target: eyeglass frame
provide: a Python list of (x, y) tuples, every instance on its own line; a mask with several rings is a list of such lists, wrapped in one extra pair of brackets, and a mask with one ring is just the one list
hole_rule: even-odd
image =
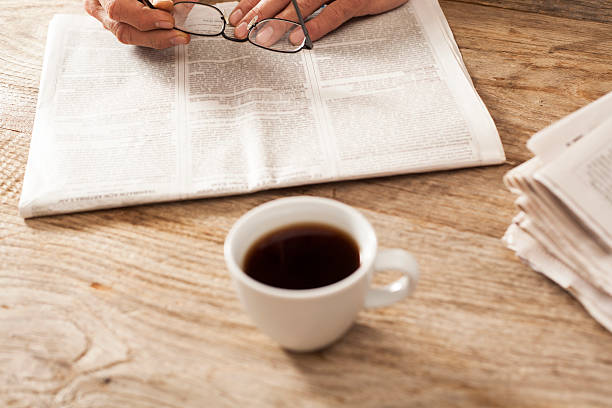
[[(211, 4), (202, 3), (198, 1), (180, 1), (175, 4), (184, 4), (182, 3), (195, 4), (213, 8), (220, 13), (223, 24), (222, 30), (217, 34), (202, 34), (190, 32), (176, 27), (173, 29), (192, 35), (207, 37), (213, 37), (221, 35), (225, 39), (236, 42), (249, 42), (258, 47), (271, 51), (283, 53), (296, 53), (305, 48), (310, 50), (314, 47), (311, 40), (302, 15), (297, 4), (297, 0), (291, 0), (291, 2), (294, 6), (299, 22), (304, 34), (305, 39), (300, 48), (291, 51), (281, 50), (277, 50), (257, 44), (251, 41), (249, 37), (251, 31), (258, 25), (270, 20), (287, 22), (295, 24), (295, 21), (279, 18), (268, 18), (261, 21), (257, 21), (248, 27), (248, 31), (246, 36), (244, 39), (240, 39), (226, 35), (225, 30), (227, 26), (225, 15), (219, 8)], [(146, 4), (150, 9), (157, 9), (149, 0), (139, 0)]]

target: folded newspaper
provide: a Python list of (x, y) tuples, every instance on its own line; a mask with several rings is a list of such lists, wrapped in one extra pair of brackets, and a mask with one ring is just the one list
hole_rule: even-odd
[[(122, 45), (89, 16), (56, 15), (49, 28), (33, 134), (19, 208), (21, 216), (28, 217), (166, 201), (228, 195), (302, 184), (503, 163), (505, 157), (496, 127), (473, 86), (450, 29), (437, 1), (413, 0), (398, 8), (380, 15), (353, 20), (316, 43), (313, 50), (290, 54), (273, 53), (246, 43), (235, 43), (219, 37), (207, 38), (192, 37), (191, 44), (162, 51)], [(235, 3), (225, 3), (221, 7), (228, 11)]]
[(528, 145), (535, 157), (510, 171), (505, 177), (506, 186), (519, 195), (516, 204), (520, 211), (503, 238), (506, 244), (534, 269), (542, 273), (574, 295), (594, 318), (612, 332), (612, 92), (536, 134), (529, 140)]

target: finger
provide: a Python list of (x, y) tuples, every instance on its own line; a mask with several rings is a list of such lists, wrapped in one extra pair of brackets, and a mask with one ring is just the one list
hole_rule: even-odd
[(180, 45), (189, 44), (190, 39), (190, 35), (177, 30), (164, 30), (140, 31), (129, 25), (124, 23), (118, 23), (119, 27), (114, 32), (118, 40), (124, 44), (139, 45), (143, 47), (155, 48), (156, 50), (160, 50)]
[[(306, 23), (306, 28), (312, 41), (316, 41), (325, 35), (334, 30), (360, 12), (350, 1), (344, 0), (337, 0), (323, 8), (321, 13)], [(296, 30), (288, 37), (293, 44), (298, 44), (302, 42), (304, 38), (303, 30)]]
[[(317, 10), (324, 4), (326, 3), (326, 0), (298, 0), (297, 4), (304, 19), (305, 19)], [(290, 3), (279, 13), (274, 17), (285, 19), (292, 21), (299, 22), (295, 8), (292, 2), (288, 2)]]
[(164, 30), (140, 31), (129, 25), (124, 23), (116, 23), (118, 26), (113, 31), (118, 40), (124, 44), (128, 44), (147, 47), (157, 49), (163, 49), (172, 47), (178, 45), (188, 44), (190, 41), (190, 36), (187, 34), (177, 30)]
[(241, 0), (238, 4), (230, 14), (229, 19), (229, 23), (234, 26), (237, 26), (240, 21), (242, 21), (244, 16), (248, 12), (254, 7), (255, 7), (260, 0)]
[[(261, 3), (265, 3), (267, 0), (241, 0), (238, 4), (230, 14), (229, 19), (229, 23), (234, 26), (236, 26), (242, 21), (243, 21), (246, 14)], [(287, 0), (275, 0), (276, 3), (286, 3)], [(282, 4), (278, 6), (280, 10), (283, 6)]]
[[(279, 42), (284, 43), (288, 40), (284, 36), (288, 36), (290, 42), (294, 45), (298, 45), (302, 43), (304, 36), (302, 28), (293, 24), (280, 21), (273, 20), (257, 26), (254, 38), (257, 43), (265, 47), (270, 47)], [(320, 8), (322, 4), (325, 0), (301, 0), (298, 6), (302, 16), (308, 16)], [(299, 23), (295, 7), (293, 3), (289, 3), (282, 12), (279, 13), (274, 17)]]
[[(256, 26), (255, 31), (250, 31), (251, 41), (255, 42), (256, 44), (264, 47), (289, 50), (286, 46), (287, 40), (286, 36), (290, 36), (291, 32), (294, 30), (302, 31), (302, 27), (293, 23), (278, 20), (269, 20)], [(296, 49), (293, 47), (289, 49)]]
[[(249, 9), (238, 8), (230, 16), (230, 23), (234, 22), (236, 27), (235, 36), (239, 38), (244, 38), (247, 34), (247, 24), (256, 17), (258, 22), (264, 19), (273, 17), (286, 6), (289, 0), (261, 0)], [(242, 0), (250, 4), (254, 1), (251, 0)]]
[(355, 14), (354, 17), (359, 16), (371, 15), (378, 14), (391, 10), (398, 7), (403, 4), (404, 4), (409, 0), (387, 0), (385, 1), (378, 1), (368, 2), (363, 9), (363, 10)]
[(84, 8), (88, 14), (97, 19), (102, 23), (102, 21), (100, 18), (99, 11), (101, 8), (101, 6), (98, 0), (83, 0)]
[(85, 0), (86, 9), (88, 13), (100, 21), (104, 27), (113, 33), (121, 43), (142, 46), (158, 49), (168, 48), (176, 45), (189, 43), (191, 37), (187, 34), (176, 30), (155, 30), (144, 32), (137, 29), (127, 24), (115, 21), (109, 18), (105, 11), (97, 0)]
[[(127, 24), (141, 31), (146, 31), (158, 29), (170, 29), (174, 27), (174, 20), (171, 14), (163, 10), (152, 9), (141, 3), (137, 0), (99, 0), (101, 5), (104, 9), (110, 19), (118, 22)], [(167, 3), (163, 2), (164, 6), (168, 7)]]

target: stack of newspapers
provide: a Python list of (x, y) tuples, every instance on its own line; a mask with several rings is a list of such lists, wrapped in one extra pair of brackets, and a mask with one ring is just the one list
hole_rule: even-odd
[(534, 135), (526, 145), (536, 156), (507, 173), (504, 180), (509, 189), (519, 195), (516, 204), (520, 211), (503, 238), (506, 245), (535, 270), (543, 274), (567, 290), (581, 302), (589, 313), (607, 329), (612, 331), (612, 92)]

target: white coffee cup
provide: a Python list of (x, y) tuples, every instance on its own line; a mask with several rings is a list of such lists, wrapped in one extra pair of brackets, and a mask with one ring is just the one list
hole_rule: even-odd
[[(295, 351), (312, 351), (328, 346), (342, 336), (351, 326), (360, 310), (364, 308), (374, 308), (390, 305), (410, 295), (416, 286), (419, 275), (417, 263), (409, 253), (400, 249), (378, 250), (377, 238), (372, 226), (362, 214), (348, 205), (329, 199), (303, 196), (278, 199), (261, 205), (244, 214), (234, 225), (226, 238), (224, 252), (226, 262), (244, 308), (258, 327), (283, 347)], [(262, 236), (277, 229), (291, 225), (312, 222), (333, 226), (349, 234), (358, 245), (360, 253), (360, 266), (353, 274), (331, 285), (313, 289), (299, 290), (277, 288), (262, 283), (248, 276), (243, 270), (243, 262), (250, 247)], [(373, 273), (383, 270), (401, 271), (404, 276), (386, 287), (378, 288), (369, 287)]]

